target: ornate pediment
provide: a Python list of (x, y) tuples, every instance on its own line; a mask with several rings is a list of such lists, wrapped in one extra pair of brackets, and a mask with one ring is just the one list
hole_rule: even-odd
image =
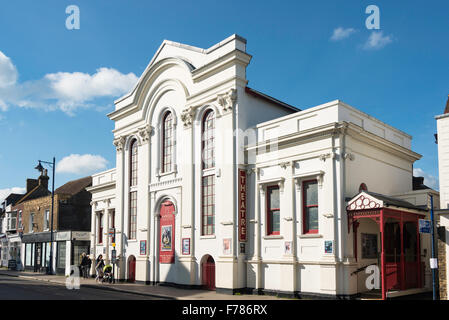
[(361, 192), (360, 194), (355, 197), (351, 200), (349, 202), (346, 208), (346, 210), (351, 211), (360, 210), (373, 209), (382, 208), (384, 205), (383, 201), (376, 198), (364, 192)]

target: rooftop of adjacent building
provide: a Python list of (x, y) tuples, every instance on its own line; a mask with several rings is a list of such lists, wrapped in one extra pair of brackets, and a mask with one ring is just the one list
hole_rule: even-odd
[(444, 111), (444, 113), (440, 115), (435, 116), (435, 119), (440, 119), (444, 118), (449, 117), (449, 94), (448, 97)]
[(55, 190), (55, 194), (59, 194), (74, 195), (82, 191), (86, 188), (92, 185), (92, 176), (88, 176), (79, 179), (70, 181), (61, 186)]

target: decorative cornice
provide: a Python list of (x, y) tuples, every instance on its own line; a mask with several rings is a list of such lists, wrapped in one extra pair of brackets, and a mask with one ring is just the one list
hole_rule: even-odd
[(191, 126), (192, 125), (196, 109), (194, 107), (190, 106), (182, 111), (181, 116), (181, 120), (183, 121), (185, 129)]
[(223, 113), (227, 113), (227, 112), (232, 110), (234, 107), (237, 100), (237, 90), (235, 89), (230, 89), (229, 91), (223, 94), (218, 94), (217, 96), (217, 100), (218, 104), (222, 107)]
[(113, 140), (113, 143), (116, 148), (117, 152), (121, 152), (123, 150), (125, 143), (125, 137), (123, 136), (121, 136)]
[(149, 189), (153, 190), (154, 189), (158, 189), (156, 188), (172, 185), (174, 185), (182, 181), (182, 178), (175, 178), (170, 180), (153, 183), (149, 185)]

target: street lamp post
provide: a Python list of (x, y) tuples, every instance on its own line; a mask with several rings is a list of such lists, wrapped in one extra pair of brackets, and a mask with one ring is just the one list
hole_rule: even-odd
[(53, 157), (53, 162), (49, 162), (41, 160), (38, 160), (38, 165), (34, 168), (40, 171), (42, 173), (44, 168), (43, 167), (41, 163), (42, 163), (46, 164), (50, 166), (52, 170), (52, 191), (51, 196), (52, 194), (51, 200), (52, 198), (51, 209), (51, 222), (50, 231), (51, 235), (50, 242), (50, 261), (49, 265), (48, 274), (53, 274), (53, 227), (54, 205), (54, 192), (55, 170), (55, 157)]

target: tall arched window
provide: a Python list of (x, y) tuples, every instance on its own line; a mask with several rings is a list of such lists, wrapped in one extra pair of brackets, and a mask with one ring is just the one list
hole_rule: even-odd
[(130, 186), (136, 186), (137, 184), (137, 163), (138, 149), (137, 140), (133, 140), (130, 147)]
[(215, 234), (215, 174), (214, 170), (209, 170), (215, 168), (215, 114), (213, 110), (208, 110), (203, 118), (202, 125), (202, 146), (201, 150), (202, 160), (202, 181), (201, 185), (202, 197), (202, 235), (211, 235)]
[[(129, 234), (128, 232), (129, 239), (136, 239), (137, 219), (137, 191), (133, 190), (135, 191), (130, 191), (129, 196)], [(138, 148), (137, 140), (132, 140), (130, 147), (130, 187), (137, 186), (137, 178), (138, 168), (137, 164)]]
[(209, 110), (205, 115), (203, 119), (202, 128), (202, 155), (203, 169), (207, 169), (215, 167), (215, 114), (213, 110)]
[(162, 140), (162, 173), (171, 172), (173, 163), (174, 139), (174, 135), (173, 116), (171, 112), (167, 112), (163, 117), (162, 130), (163, 135)]

